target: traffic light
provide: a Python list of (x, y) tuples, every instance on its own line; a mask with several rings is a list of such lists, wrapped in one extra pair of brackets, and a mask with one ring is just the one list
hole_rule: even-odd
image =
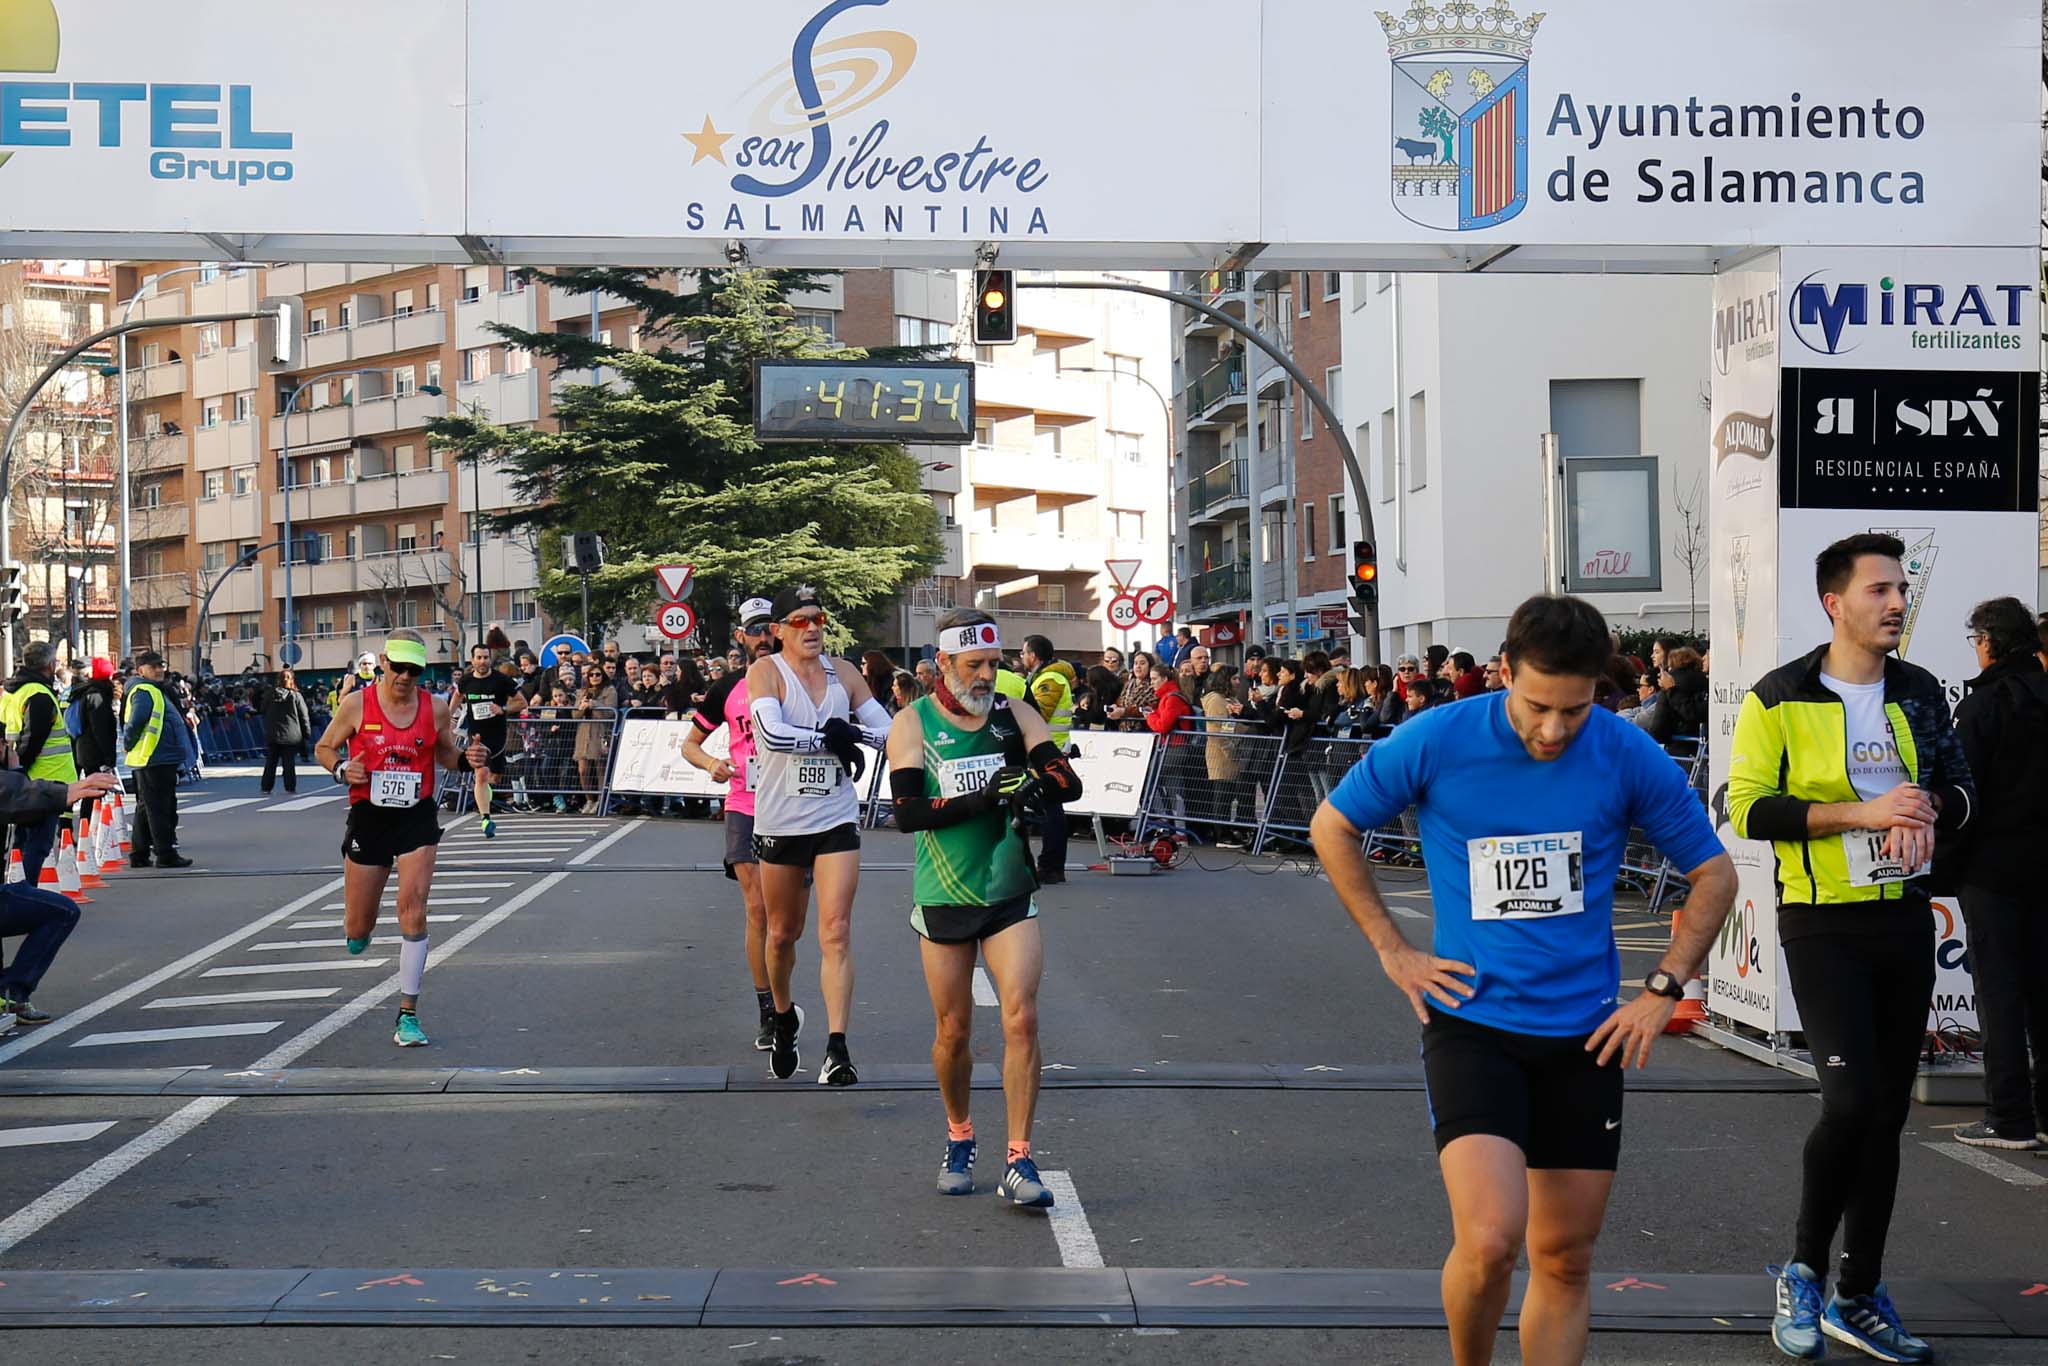
[(264, 374), (293, 373), (305, 367), (304, 325), (305, 311), (303, 300), (298, 296), (265, 297), (258, 305), (266, 316), (259, 320), (260, 342), (260, 369)]
[(1009, 344), (1016, 342), (1018, 329), (1016, 303), (1015, 272), (1008, 270), (980, 270), (975, 272), (974, 342), (978, 345)]
[(1376, 551), (1371, 541), (1360, 540), (1353, 543), (1349, 583), (1349, 594), (1352, 607), (1352, 624), (1355, 630), (1362, 632), (1370, 628), (1371, 623), (1368, 619), (1376, 615), (1378, 598)]
[(28, 615), (27, 588), (25, 579), (26, 567), (22, 562), (9, 560), (0, 566), (0, 619), (9, 622), (22, 620)]

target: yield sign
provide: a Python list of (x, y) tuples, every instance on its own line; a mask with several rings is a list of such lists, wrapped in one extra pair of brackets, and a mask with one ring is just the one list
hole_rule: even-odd
[(688, 565), (658, 566), (655, 571), (663, 602), (676, 602), (688, 600), (691, 591), (694, 566)]
[(1120, 592), (1128, 590), (1142, 564), (1140, 559), (1110, 559), (1105, 561), (1107, 571)]

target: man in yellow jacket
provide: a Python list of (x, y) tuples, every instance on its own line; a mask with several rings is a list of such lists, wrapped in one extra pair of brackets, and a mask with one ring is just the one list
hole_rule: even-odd
[[(1076, 675), (1072, 666), (1059, 658), (1047, 636), (1034, 634), (1025, 638), (1020, 658), (1027, 675), (1026, 682), (1031, 699), (1048, 724), (1051, 741), (1064, 756), (1070, 747), (1073, 718), (1073, 692)], [(1055, 803), (1041, 803), (1037, 812), (1042, 824), (1042, 838), (1038, 859), (1038, 880), (1043, 885), (1064, 883), (1068, 835), (1064, 809)], [(1003, 685), (999, 674), (998, 689)]]

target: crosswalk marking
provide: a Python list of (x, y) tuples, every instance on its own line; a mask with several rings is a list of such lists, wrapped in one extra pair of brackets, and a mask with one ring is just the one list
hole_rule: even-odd
[(556, 861), (553, 857), (480, 857), (474, 858), (438, 859), (438, 866), (533, 865), (547, 864)]
[(983, 1007), (994, 1007), (1000, 1004), (991, 980), (982, 966), (976, 965), (973, 970), (972, 983), (972, 994), (975, 1005)]
[(219, 1037), (258, 1035), (265, 1034), (281, 1026), (282, 1021), (256, 1021), (207, 1026), (197, 1026), (150, 1030), (111, 1032), (90, 1034), (72, 1043), (71, 1048), (79, 1048)]
[(332, 802), (342, 800), (348, 796), (346, 789), (339, 789), (335, 791), (300, 797), (266, 806), (263, 813), (294, 812), (309, 809)]
[(192, 815), (223, 811), (259, 804), (262, 798), (226, 798), (201, 803), (196, 805), (181, 807), (179, 815)]
[(86, 1141), (113, 1127), (119, 1121), (107, 1121), (39, 1126), (0, 1130), (0, 1148), (6, 1148)]
[(221, 994), (160, 998), (145, 1004), (140, 1008), (146, 1010), (248, 1004), (277, 1001), (326, 999), (340, 993), (340, 987), (260, 990)]
[[(430, 897), (430, 905), (486, 905), (492, 898), (482, 896), (474, 897), (436, 897)], [(336, 902), (323, 905), (321, 910), (345, 910), (345, 902)], [(391, 910), (396, 904), (395, 899), (386, 899), (380, 903), (380, 909)]]
[(375, 969), (386, 965), (392, 960), (385, 958), (356, 958), (330, 961), (225, 966), (210, 969), (200, 975), (205, 978), (264, 975), (272, 973), (305, 972), (340, 970)]
[[(341, 929), (345, 926), (341, 919), (299, 920), (291, 923), (286, 927), (293, 930), (322, 929)], [(462, 920), (466, 917), (455, 913), (447, 914), (429, 914), (424, 918), (430, 923), (450, 923)], [(342, 909), (340, 902), (323, 908), (329, 910)]]
[[(554, 837), (542, 839), (514, 839), (508, 836), (507, 841), (522, 849), (537, 848), (572, 848), (588, 841), (589, 837)], [(466, 847), (499, 844), (498, 840), (480, 836), (459, 835), (445, 837), (440, 842), (443, 847), (460, 845)]]

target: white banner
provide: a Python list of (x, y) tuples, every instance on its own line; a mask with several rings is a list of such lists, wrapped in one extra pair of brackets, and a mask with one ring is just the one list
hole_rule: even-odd
[(2039, 250), (2027, 248), (1929, 250), (1801, 248), (1785, 250), (1781, 310), (1786, 367), (1884, 370), (2033, 371), (2039, 366)]
[(1071, 738), (1080, 755), (1071, 761), (1083, 785), (1080, 799), (1066, 808), (1069, 815), (1132, 819), (1137, 815), (1158, 736), (1148, 732), (1074, 731)]
[[(612, 790), (619, 792), (723, 799), (729, 788), (684, 759), (681, 746), (693, 728), (688, 722), (651, 718), (630, 718), (625, 721), (615, 745)], [(728, 728), (721, 726), (705, 739), (704, 750), (715, 757), (727, 757)]]

